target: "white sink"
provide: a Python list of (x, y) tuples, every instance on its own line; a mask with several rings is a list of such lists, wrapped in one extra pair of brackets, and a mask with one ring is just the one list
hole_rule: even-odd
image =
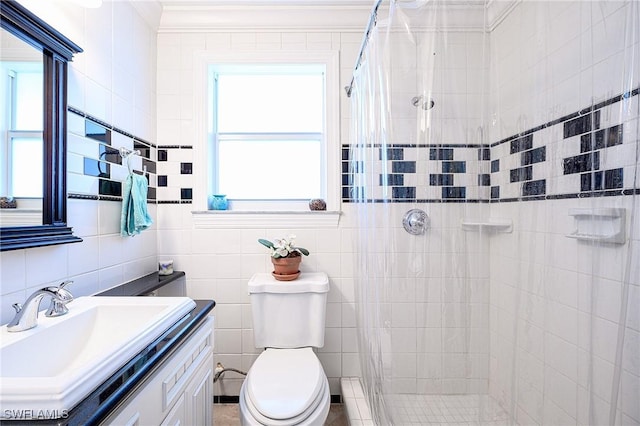
[[(70, 410), (121, 367), (195, 307), (195, 302), (188, 297), (80, 297), (68, 304), (69, 313), (60, 317), (48, 318), (40, 311), (37, 327), (23, 332), (8, 332), (5, 324), (0, 329), (0, 419), (12, 410), (33, 410), (37, 412), (44, 410), (62, 412)], [(48, 300), (43, 300), (44, 307)]]

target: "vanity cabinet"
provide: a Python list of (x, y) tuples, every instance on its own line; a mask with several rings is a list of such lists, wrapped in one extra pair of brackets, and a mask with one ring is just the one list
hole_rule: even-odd
[(189, 337), (187, 341), (132, 392), (101, 424), (106, 425), (124, 425), (129, 426), (146, 425), (212, 425), (213, 391), (213, 317), (208, 317), (204, 323)]

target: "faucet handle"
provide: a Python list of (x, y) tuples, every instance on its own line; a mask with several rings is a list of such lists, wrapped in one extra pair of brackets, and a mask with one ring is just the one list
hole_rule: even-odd
[(23, 309), (23, 305), (19, 303), (15, 303), (11, 306), (15, 309), (16, 313), (20, 313), (22, 310)]
[(68, 290), (64, 288), (66, 285), (71, 284), (75, 281), (71, 280), (62, 282), (57, 289), (57, 293), (62, 297), (60, 298), (66, 300), (66, 304), (74, 299), (74, 297)]
[(71, 302), (74, 298), (72, 294), (66, 289), (64, 287), (69, 284), (73, 283), (73, 281), (63, 281), (57, 288), (53, 286), (52, 290), (57, 294), (57, 297), (52, 297), (50, 305), (48, 309), (45, 313), (45, 316), (50, 317), (55, 317), (63, 315), (68, 313), (67, 303)]

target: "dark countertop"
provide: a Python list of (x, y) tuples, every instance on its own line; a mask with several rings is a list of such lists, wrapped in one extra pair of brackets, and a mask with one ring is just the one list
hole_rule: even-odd
[(156, 272), (150, 274), (140, 278), (102, 292), (95, 295), (98, 296), (140, 296), (145, 295), (186, 275), (183, 271), (174, 271), (172, 274), (164, 276), (160, 275)]
[[(41, 426), (73, 426), (96, 425), (105, 419), (137, 386), (141, 382), (153, 374), (195, 331), (206, 319), (208, 315), (215, 305), (215, 300), (195, 300), (196, 307), (171, 327), (123, 366), (70, 411), (61, 413), (65, 417), (56, 419), (6, 420), (0, 420), (0, 424), (8, 426), (36, 425)], [(154, 273), (99, 294), (96, 296), (131, 296), (142, 295), (159, 288), (185, 275), (184, 272), (176, 272), (168, 276), (160, 276)]]

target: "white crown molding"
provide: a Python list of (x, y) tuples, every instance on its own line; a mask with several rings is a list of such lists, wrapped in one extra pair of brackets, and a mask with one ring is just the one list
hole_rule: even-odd
[(179, 6), (171, 4), (164, 6), (160, 23), (159, 32), (204, 32), (231, 31), (273, 31), (282, 30), (312, 32), (317, 31), (363, 31), (369, 18), (370, 8), (362, 6), (347, 6), (290, 5), (270, 6), (241, 4), (237, 5), (197, 5)]
[(487, 6), (487, 30), (490, 32), (494, 30), (505, 18), (515, 7), (515, 6), (523, 0), (489, 0)]
[[(164, 0), (159, 28), (159, 32), (208, 32), (249, 31), (253, 32), (286, 31), (314, 32), (327, 31), (365, 32), (371, 11), (371, 2), (351, 1), (347, 4), (335, 1), (315, 2), (308, 0), (282, 0), (277, 3), (261, 1), (193, 1)], [(440, 30), (444, 29), (456, 31), (490, 31), (498, 25), (520, 0), (489, 0), (487, 4), (482, 1), (457, 1), (441, 2), (432, 3), (438, 10), (434, 29), (433, 8), (429, 6), (423, 7), (418, 11), (409, 8), (405, 11), (413, 28), (418, 31)], [(383, 5), (378, 14), (379, 20), (383, 20), (388, 13), (388, 7)]]
[(130, 3), (138, 13), (147, 23), (153, 31), (157, 31), (159, 29), (161, 18), (163, 12), (163, 8), (160, 2), (156, 0), (148, 0), (146, 1), (130, 1)]

